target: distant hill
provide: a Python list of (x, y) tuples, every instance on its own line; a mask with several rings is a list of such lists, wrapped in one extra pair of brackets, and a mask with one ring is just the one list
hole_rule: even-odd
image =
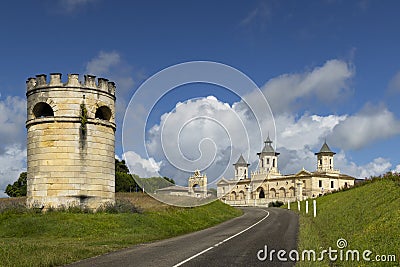
[[(360, 259), (364, 250), (369, 250), (373, 253), (368, 257), (375, 262), (359, 261), (361, 262), (341, 261), (337, 261), (331, 266), (357, 266), (361, 265), (376, 266), (400, 266), (400, 175), (388, 173), (382, 177), (377, 177), (348, 190), (324, 196), (317, 199), (318, 214), (316, 218), (312, 218), (311, 214), (304, 214), (304, 202), (300, 217), (299, 250), (308, 249), (314, 249), (318, 251), (332, 247), (332, 249), (338, 249), (337, 244), (338, 239), (345, 239), (348, 245), (343, 250), (345, 254), (347, 250), (356, 250), (360, 251)], [(388, 262), (384, 263), (375, 261), (375, 256), (379, 254), (384, 255), (387, 260), (390, 255), (396, 255), (396, 262)], [(313, 266), (326, 266), (330, 261), (326, 260), (323, 262), (313, 263)], [(310, 262), (298, 263), (298, 266), (309, 266)], [(328, 260), (328, 255), (324, 257)]]

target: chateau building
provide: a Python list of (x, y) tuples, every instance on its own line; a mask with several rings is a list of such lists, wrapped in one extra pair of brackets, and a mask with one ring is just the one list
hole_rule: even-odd
[(334, 170), (334, 156), (336, 153), (331, 150), (325, 141), (319, 152), (315, 153), (317, 160), (317, 167), (315, 171), (311, 172), (304, 169), (304, 168), (295, 174), (283, 175), (279, 172), (278, 165), (278, 157), (280, 153), (276, 152), (272, 146), (272, 141), (268, 137), (261, 152), (257, 153), (259, 160), (258, 169), (249, 175), (248, 164), (241, 154), (238, 160), (234, 165), (235, 169), (235, 175), (233, 179), (228, 179), (222, 178), (217, 184), (217, 196), (227, 203), (233, 205), (262, 205), (279, 200), (283, 202), (301, 200), (317, 197), (341, 188), (350, 187), (354, 185), (355, 178), (345, 174), (341, 174), (339, 170)]

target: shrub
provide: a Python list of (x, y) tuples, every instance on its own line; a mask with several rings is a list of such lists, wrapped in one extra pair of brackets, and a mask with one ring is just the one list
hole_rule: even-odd
[(9, 201), (7, 202), (0, 202), (0, 213), (23, 214), (29, 211), (24, 203), (17, 201)]
[(285, 204), (281, 201), (276, 201), (274, 202), (270, 202), (268, 205), (268, 207), (279, 207)]
[(111, 213), (142, 213), (142, 211), (131, 202), (128, 200), (121, 199), (117, 199), (115, 203), (116, 204), (109, 203), (109, 202), (104, 204), (96, 210), (98, 211), (96, 212)]

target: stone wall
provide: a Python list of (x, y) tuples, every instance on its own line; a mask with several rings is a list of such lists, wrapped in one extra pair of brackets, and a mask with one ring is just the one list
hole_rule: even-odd
[(27, 146), (28, 154), (27, 204), (31, 207), (53, 207), (79, 205), (95, 209), (107, 202), (114, 203), (115, 179), (115, 85), (99, 77), (97, 85), (94, 76), (86, 75), (83, 83), (79, 82), (77, 74), (69, 75), (68, 80), (64, 85), (61, 81), (61, 74), (52, 74), (49, 84), (44, 74), (27, 80), (27, 120), (28, 142)]

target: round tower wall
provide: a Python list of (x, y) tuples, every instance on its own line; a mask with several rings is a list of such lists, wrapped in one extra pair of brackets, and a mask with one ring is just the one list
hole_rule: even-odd
[(26, 125), (28, 134), (27, 157), (28, 166), (27, 187), (27, 203), (29, 207), (37, 207), (44, 208), (66, 206), (83, 206), (95, 209), (105, 203), (115, 203), (115, 177), (115, 85), (99, 77), (97, 85), (94, 76), (86, 75), (84, 83), (79, 82), (77, 74), (70, 74), (67, 83), (63, 84), (61, 80), (61, 74), (52, 74), (49, 84), (44, 74), (27, 80), (27, 121)]

